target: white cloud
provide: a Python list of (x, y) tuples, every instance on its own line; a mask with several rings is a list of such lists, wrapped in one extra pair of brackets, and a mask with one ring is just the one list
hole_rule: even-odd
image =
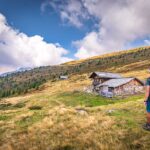
[[(150, 22), (150, 12), (149, 14), (150, 6), (150, 1), (148, 0), (127, 0), (123, 1), (119, 0), (92, 0), (94, 1), (88, 0), (82, 0), (83, 4), (86, 8), (89, 14), (93, 15), (95, 17), (99, 20), (99, 27), (97, 32), (93, 35), (93, 32), (92, 32), (88, 34), (84, 38), (79, 41), (80, 45), (81, 46), (76, 45), (78, 48), (78, 52), (74, 55), (79, 58), (83, 58), (100, 54), (107, 53), (112, 51), (126, 48), (126, 45), (129, 44), (135, 40), (144, 38), (150, 34), (150, 30), (149, 26)], [(92, 34), (93, 36), (90, 35)]]
[(9, 68), (9, 67), (13, 68), (22, 67), (27, 67), (31, 66), (31, 67), (47, 65), (53, 65), (62, 63), (68, 61), (72, 60), (71, 59), (65, 56), (68, 52), (67, 50), (62, 47), (61, 47), (59, 43), (54, 44), (52, 43), (48, 43), (44, 41), (43, 37), (37, 35), (29, 37), (24, 33), (22, 33), (14, 29), (8, 25), (5, 17), (1, 14), (0, 15), (0, 66), (4, 68), (4, 67)]
[(150, 40), (144, 40), (144, 41), (146, 45), (150, 45)]
[[(92, 32), (88, 34), (81, 40), (73, 42), (73, 46), (74, 45), (78, 48), (78, 52), (74, 55), (79, 58), (81, 57), (79, 56), (83, 56), (80, 58), (84, 58), (96, 55), (98, 52), (99, 54), (100, 47), (103, 52), (104, 52), (100, 44), (101, 41), (100, 40), (97, 33), (96, 32)], [(90, 51), (87, 51), (88, 50)]]
[[(92, 31), (86, 34), (84, 38), (73, 42), (76, 47), (77, 47), (77, 51), (75, 55), (78, 58), (83, 58), (101, 54), (111, 52), (111, 51), (125, 49), (129, 44), (132, 48), (132, 43), (136, 40), (143, 39), (149, 35), (150, 35), (150, 30), (149, 26), (150, 22), (150, 12), (149, 14), (150, 6), (150, 0), (93, 0), (67, 0), (65, 4), (58, 0), (49, 0), (49, 4), (60, 13), (61, 18), (68, 21), (71, 24), (77, 27), (81, 27), (86, 19), (95, 18), (98, 22), (97, 31)], [(143, 43), (144, 45), (144, 40)]]
[(82, 21), (89, 18), (89, 17), (86, 10), (85, 9), (82, 2), (79, 0), (69, 0), (65, 1), (53, 0), (46, 0), (48, 1), (44, 1), (41, 5), (41, 11), (44, 12), (47, 6), (50, 6), (59, 13), (61, 18), (64, 23), (66, 22), (79, 28), (83, 26), (83, 22)]

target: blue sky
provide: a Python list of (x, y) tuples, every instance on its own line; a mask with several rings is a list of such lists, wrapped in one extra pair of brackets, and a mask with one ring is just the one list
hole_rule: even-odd
[[(59, 15), (51, 8), (46, 9), (46, 11), (42, 13), (40, 8), (43, 1), (44, 0), (10, 0), (0, 0), (0, 12), (6, 17), (9, 24), (13, 27), (25, 33), (29, 36), (37, 35), (41, 35), (44, 39), (45, 41), (55, 43), (60, 43), (64, 48), (68, 49), (73, 50), (72, 46), (71, 45), (71, 41), (74, 40), (80, 39), (85, 36), (85, 32), (89, 31), (86, 28), (82, 29), (78, 29), (70, 25), (64, 25), (61, 23)], [(73, 56), (73, 53), (70, 53), (71, 56)]]
[(136, 2), (132, 0), (127, 0), (123, 1), (119, 0), (46, 0), (0, 0), (0, 72), (3, 72), (15, 69), (19, 67), (33, 67), (58, 64), (75, 59), (80, 59), (102, 54), (124, 49), (127, 49), (135, 47), (149, 45), (150, 43), (150, 37), (149, 18), (150, 0), (137, 0)]

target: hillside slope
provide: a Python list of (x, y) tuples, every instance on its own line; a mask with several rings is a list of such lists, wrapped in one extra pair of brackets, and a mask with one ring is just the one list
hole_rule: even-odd
[(128, 54), (129, 55), (133, 53), (136, 55), (138, 53), (143, 53), (143, 50), (146, 50), (150, 48), (150, 46), (147, 46), (143, 47), (138, 47), (133, 49), (125, 50), (118, 51), (106, 54), (105, 54), (98, 56), (94, 56), (89, 58), (83, 59), (72, 61), (65, 63), (63, 64), (68, 65), (74, 65), (83, 63), (93, 60), (93, 61), (99, 59), (103, 58), (107, 58), (115, 56), (126, 55)]
[(32, 70), (26, 71), (22, 73), (20, 72), (15, 74), (9, 75), (6, 77), (0, 78), (0, 97), (6, 97), (11, 95), (15, 95), (24, 94), (30, 91), (36, 89), (37, 91), (42, 84), (47, 82), (49, 80), (54, 80), (52, 81), (58, 80), (59, 76), (62, 75), (70, 75), (87, 73), (87, 74), (93, 71), (108, 71), (121, 73), (125, 75), (126, 76), (135, 76), (139, 77), (143, 79), (148, 76), (147, 75), (146, 70), (150, 65), (150, 47), (143, 47), (135, 49), (123, 51), (95, 57), (83, 60), (82, 60), (71, 62), (57, 66), (52, 66), (42, 67), (36, 68)]

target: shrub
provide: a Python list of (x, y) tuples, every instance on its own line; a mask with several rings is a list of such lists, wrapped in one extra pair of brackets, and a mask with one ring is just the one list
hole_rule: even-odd
[(12, 104), (10, 103), (6, 103), (8, 104), (0, 104), (0, 110), (7, 110), (11, 108)]
[(26, 105), (24, 104), (26, 103), (20, 102), (16, 104), (12, 107), (18, 108), (22, 108)]
[(29, 109), (32, 110), (41, 110), (42, 108), (42, 106), (41, 106), (33, 105), (35, 106), (30, 106)]

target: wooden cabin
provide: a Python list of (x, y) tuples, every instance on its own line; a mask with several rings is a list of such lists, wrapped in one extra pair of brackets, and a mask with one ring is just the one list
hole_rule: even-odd
[(93, 84), (92, 82), (93, 87), (93, 91), (105, 96), (110, 97), (118, 95), (126, 95), (133, 94), (141, 92), (143, 92), (144, 87), (144, 83), (138, 79), (136, 78), (125, 78), (118, 74), (111, 73), (99, 72), (95, 72), (91, 74), (90, 78), (94, 79), (93, 80)]
[(98, 85), (103, 83), (111, 79), (123, 78), (122, 77), (122, 76), (118, 74), (114, 73), (102, 72), (93, 72), (90, 76), (89, 78), (93, 79), (92, 86), (93, 84), (93, 90), (96, 90), (97, 86)]

